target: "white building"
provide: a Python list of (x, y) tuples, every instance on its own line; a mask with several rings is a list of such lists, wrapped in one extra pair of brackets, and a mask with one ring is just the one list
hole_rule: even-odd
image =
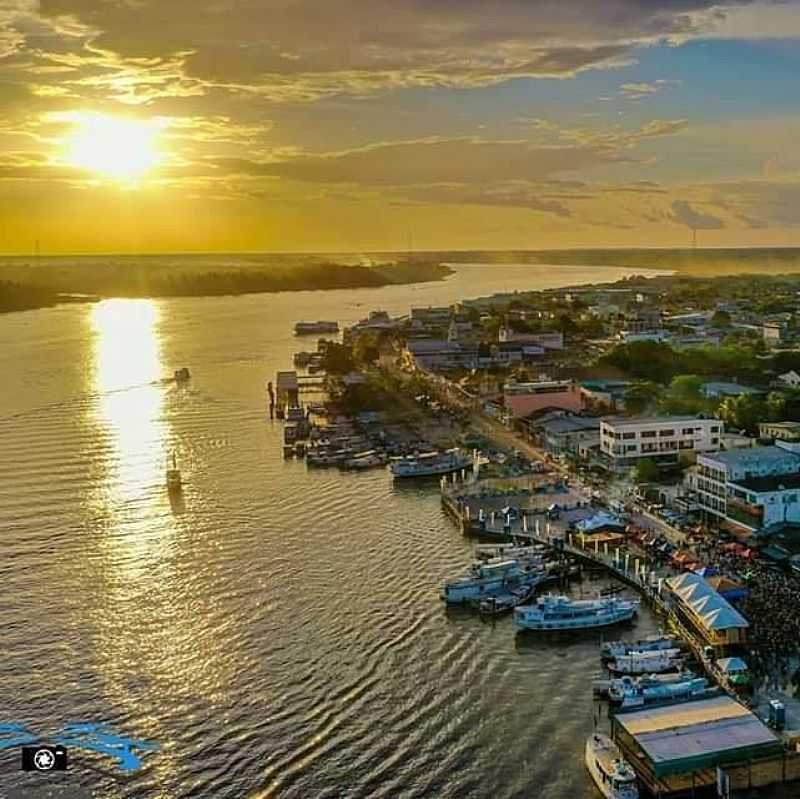
[(710, 455), (698, 455), (696, 468), (686, 475), (687, 486), (696, 494), (699, 507), (718, 519), (751, 531), (786, 522), (800, 523), (800, 445), (781, 441), (772, 446), (731, 450)]
[(634, 467), (639, 460), (646, 458), (664, 466), (677, 464), (681, 455), (687, 455), (693, 458), (696, 453), (715, 451), (719, 449), (723, 425), (720, 420), (687, 415), (637, 418), (610, 418), (602, 420), (600, 430), (600, 450), (610, 469), (615, 472), (624, 472)]

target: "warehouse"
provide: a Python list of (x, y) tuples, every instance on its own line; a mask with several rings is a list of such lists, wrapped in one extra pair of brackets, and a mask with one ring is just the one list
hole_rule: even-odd
[[(718, 766), (727, 769), (735, 783), (753, 783), (752, 771), (754, 763), (760, 768), (756, 780), (765, 784), (782, 781), (790, 777), (786, 767), (787, 754), (780, 740), (756, 715), (731, 697), (721, 693), (712, 697), (676, 704), (616, 712), (613, 721), (613, 734), (625, 755), (654, 796), (667, 795), (713, 784)], [(791, 777), (800, 765), (795, 757), (791, 757)]]

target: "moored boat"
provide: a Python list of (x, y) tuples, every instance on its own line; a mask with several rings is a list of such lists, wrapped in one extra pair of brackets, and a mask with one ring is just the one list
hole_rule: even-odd
[(472, 463), (472, 456), (457, 449), (452, 449), (445, 452), (432, 452), (395, 458), (390, 464), (390, 471), (395, 478), (414, 478), (444, 475), (471, 467)]
[(295, 335), (305, 335), (319, 333), (335, 333), (339, 331), (339, 325), (337, 321), (300, 321), (295, 323), (294, 328)]
[(633, 652), (612, 659), (608, 664), (609, 670), (615, 673), (624, 674), (640, 674), (659, 673), (677, 670), (683, 666), (683, 659), (680, 648), (672, 648), (664, 650)]
[(463, 577), (446, 581), (441, 594), (443, 600), (452, 604), (463, 604), (476, 600), (508, 593), (513, 589), (541, 579), (543, 573), (539, 569), (527, 567), (514, 559), (474, 565), (469, 573)]
[(594, 628), (613, 624), (631, 619), (637, 612), (639, 601), (614, 597), (589, 600), (574, 600), (565, 596), (549, 594), (538, 598), (536, 603), (514, 609), (514, 625), (521, 630), (568, 630)]
[(615, 680), (608, 693), (609, 701), (624, 708), (645, 706), (665, 702), (671, 702), (696, 698), (716, 689), (710, 687), (707, 679), (693, 676), (688, 679), (664, 682), (651, 678), (632, 679), (629, 677)]
[(180, 470), (177, 465), (175, 453), (173, 451), (171, 458), (171, 464), (168, 463), (166, 471), (166, 485), (169, 492), (176, 493), (181, 491), (182, 487), (182, 478)]
[(655, 651), (674, 648), (676, 644), (676, 640), (671, 636), (657, 634), (635, 641), (614, 641), (604, 643), (601, 648), (601, 658), (609, 660), (619, 656), (623, 656), (635, 651), (643, 652), (648, 651)]
[(620, 750), (612, 740), (604, 735), (595, 733), (587, 739), (585, 750), (585, 760), (586, 766), (594, 782), (598, 789), (606, 799), (638, 799), (639, 794), (636, 775), (632, 768), (622, 757)]

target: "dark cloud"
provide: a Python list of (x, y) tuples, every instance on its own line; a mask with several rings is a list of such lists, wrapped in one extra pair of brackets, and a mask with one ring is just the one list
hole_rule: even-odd
[(685, 201), (677, 200), (672, 203), (670, 218), (673, 222), (683, 225), (696, 230), (714, 230), (726, 228), (723, 220), (711, 214), (698, 211)]

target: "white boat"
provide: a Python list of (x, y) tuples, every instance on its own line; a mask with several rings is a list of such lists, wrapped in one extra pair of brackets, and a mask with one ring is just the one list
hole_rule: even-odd
[(639, 674), (660, 673), (680, 669), (683, 665), (683, 660), (680, 649), (673, 648), (665, 650), (634, 652), (615, 658), (608, 663), (609, 670), (615, 673), (626, 674)]
[(623, 758), (619, 749), (609, 737), (596, 733), (587, 739), (585, 750), (585, 760), (586, 766), (594, 782), (598, 789), (606, 799), (638, 799), (639, 794), (636, 775), (632, 768)]
[(395, 478), (413, 478), (444, 475), (464, 469), (472, 466), (472, 455), (464, 453), (457, 449), (452, 449), (445, 452), (432, 452), (416, 455), (395, 458), (390, 465), (391, 472)]
[(467, 576), (446, 581), (441, 594), (443, 600), (452, 604), (462, 604), (477, 600), (509, 593), (512, 589), (541, 579), (541, 570), (525, 567), (518, 561), (513, 559), (485, 564), (475, 564)]
[(611, 659), (628, 654), (634, 651), (655, 651), (674, 648), (676, 644), (676, 639), (666, 635), (657, 634), (635, 641), (616, 641), (604, 643), (601, 648), (601, 657), (605, 659)]
[(514, 625), (521, 630), (567, 630), (592, 628), (605, 626), (631, 619), (637, 612), (639, 601), (613, 597), (588, 600), (574, 600), (564, 596), (550, 594), (538, 598), (536, 603), (514, 609)]
[(300, 321), (295, 323), (294, 328), (295, 335), (305, 335), (319, 333), (337, 333), (339, 330), (339, 325), (337, 321)]
[(175, 453), (173, 453), (171, 457), (171, 466), (169, 462), (166, 471), (166, 485), (169, 492), (179, 492), (182, 487), (182, 478), (180, 470), (177, 466)]

